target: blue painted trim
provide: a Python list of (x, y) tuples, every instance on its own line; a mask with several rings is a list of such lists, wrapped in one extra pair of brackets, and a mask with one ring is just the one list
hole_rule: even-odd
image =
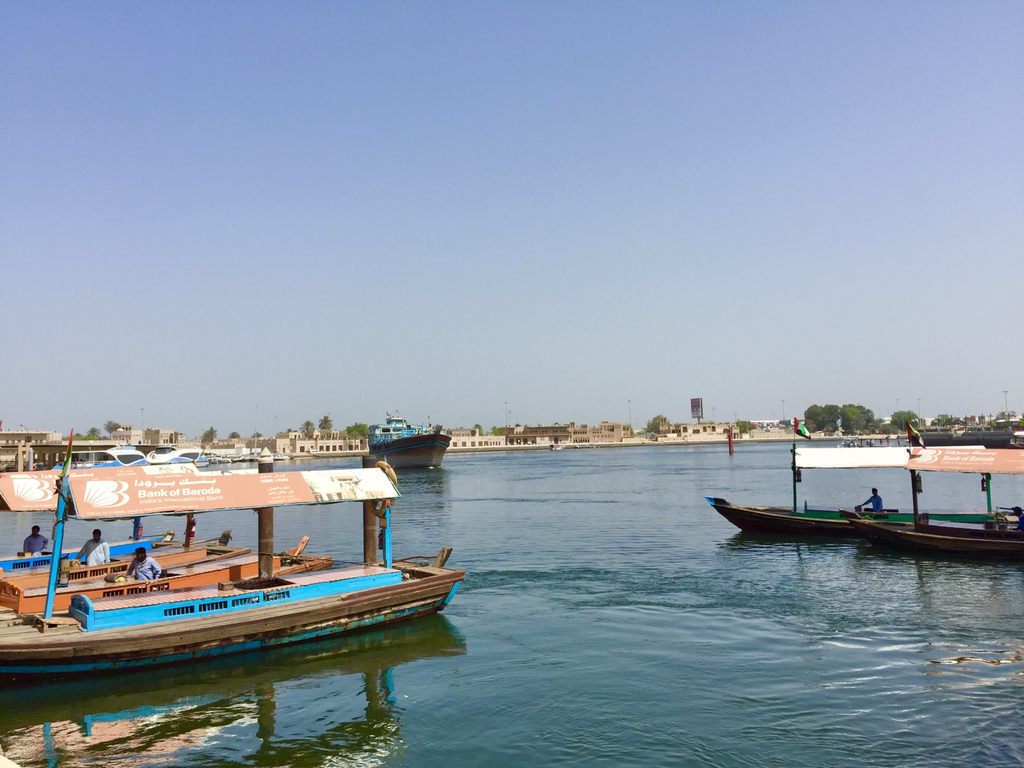
[(443, 602), (442, 607), (447, 606), (452, 600), (455, 596), (460, 586), (461, 582), (456, 582), (452, 587), (449, 593)]
[(297, 602), (402, 583), (402, 572), (393, 572), (311, 584), (300, 584), (263, 590), (239, 591), (201, 598), (188, 599), (186, 588), (178, 601), (102, 610), (86, 595), (77, 594), (72, 597), (68, 615), (81, 623), (83, 630), (90, 631), (130, 628), (146, 624), (160, 623), (183, 619), (191, 619), (215, 614), (236, 613), (271, 603), (279, 604)]

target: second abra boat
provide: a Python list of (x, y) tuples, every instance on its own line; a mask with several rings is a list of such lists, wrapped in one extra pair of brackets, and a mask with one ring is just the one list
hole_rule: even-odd
[(451, 436), (442, 433), (441, 426), (411, 425), (401, 416), (388, 413), (385, 423), (371, 426), (368, 438), (369, 453), (378, 460), (385, 461), (394, 468), (430, 468), (440, 466), (444, 455), (451, 442)]

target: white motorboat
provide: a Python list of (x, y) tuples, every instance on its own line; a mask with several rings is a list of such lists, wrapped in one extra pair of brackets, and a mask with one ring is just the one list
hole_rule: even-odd
[(209, 466), (210, 458), (204, 455), (201, 448), (178, 448), (172, 445), (159, 445), (144, 457), (149, 464), (193, 463), (197, 466)]

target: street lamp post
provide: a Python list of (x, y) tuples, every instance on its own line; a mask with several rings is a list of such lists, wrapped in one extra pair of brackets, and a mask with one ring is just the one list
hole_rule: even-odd
[(627, 400), (628, 408), (628, 415), (629, 419), (628, 424), (631, 430), (631, 400)]
[(508, 404), (506, 400), (504, 404), (505, 406), (505, 426), (507, 429), (508, 425)]
[(781, 401), (782, 405), (782, 421), (785, 421), (785, 401), (784, 399)]
[(1008, 402), (1007, 398), (1008, 390), (1003, 390), (1004, 398), (1004, 415), (1007, 420), (1009, 420)]

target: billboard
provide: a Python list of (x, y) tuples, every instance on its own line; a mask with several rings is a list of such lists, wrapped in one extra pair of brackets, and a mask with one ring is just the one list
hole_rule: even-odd
[(702, 398), (691, 398), (691, 418), (699, 420), (703, 418)]

